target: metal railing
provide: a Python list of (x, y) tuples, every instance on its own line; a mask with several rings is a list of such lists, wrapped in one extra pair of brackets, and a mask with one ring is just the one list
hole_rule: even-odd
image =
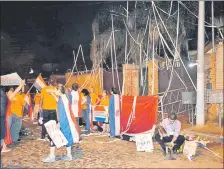
[[(168, 91), (166, 94), (164, 92), (156, 94), (161, 97), (160, 98), (158, 109), (162, 116), (162, 118), (164, 118), (164, 114), (174, 113), (179, 114), (184, 113), (188, 113), (189, 121), (192, 125), (195, 117), (195, 104), (183, 104), (182, 101), (182, 92), (188, 92), (195, 91), (193, 87), (192, 85), (192, 87), (176, 89)], [(165, 95), (164, 97), (164, 93)]]

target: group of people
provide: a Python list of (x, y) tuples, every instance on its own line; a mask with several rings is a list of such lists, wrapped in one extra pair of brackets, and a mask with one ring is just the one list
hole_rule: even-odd
[[(44, 140), (47, 134), (50, 142), (50, 154), (42, 162), (55, 162), (55, 144), (46, 129), (45, 124), (52, 120), (56, 121), (60, 125), (60, 129), (68, 142), (66, 146), (67, 148), (67, 155), (63, 158), (68, 161), (72, 160), (71, 150), (71, 146), (77, 143), (81, 140), (80, 133), (80, 122), (85, 125), (85, 134), (89, 134), (93, 128), (91, 109), (92, 106), (99, 105), (110, 107), (109, 101), (112, 98), (106, 90), (103, 91), (101, 99), (95, 92), (93, 88), (90, 89), (90, 93), (87, 89), (80, 89), (77, 83), (74, 83), (70, 89), (64, 88), (66, 87), (60, 84), (56, 84), (54, 79), (50, 79), (47, 86), (42, 89), (40, 93), (38, 91), (34, 99), (35, 104), (34, 109), (34, 117), (41, 122), (42, 127), (41, 138)], [(1, 89), (1, 136), (1, 152), (11, 151), (9, 150), (6, 145), (11, 143), (16, 144), (19, 140), (19, 134), (22, 124), (22, 118), (25, 104), (24, 95), (21, 91), (25, 83), (23, 80), (21, 85), (5, 90), (2, 86)], [(155, 138), (161, 146), (164, 151), (165, 149), (165, 142), (170, 142), (173, 146), (173, 150), (176, 152), (180, 148), (184, 141), (184, 137), (180, 135), (181, 124), (177, 119), (176, 115), (172, 114), (173, 115), (163, 121), (162, 125), (168, 133), (168, 135), (163, 137), (161, 133), (155, 135)], [(114, 116), (110, 110), (109, 112), (109, 123), (104, 124), (106, 130), (111, 137), (115, 137), (115, 125), (113, 120)], [(111, 95), (118, 95), (116, 88), (112, 88), (110, 92)], [(102, 126), (102, 124), (95, 124), (97, 127)]]
[[(41, 92), (36, 94), (34, 98), (35, 105), (34, 108), (34, 115), (36, 119), (39, 119), (39, 121), (42, 125), (41, 139), (45, 139), (46, 135), (48, 135), (48, 139), (50, 142), (50, 154), (42, 162), (55, 162), (55, 156), (54, 154), (55, 150), (55, 146), (54, 142), (47, 132), (45, 125), (49, 121), (53, 120), (60, 124), (60, 129), (68, 141), (67, 148), (67, 155), (64, 160), (72, 160), (71, 151), (71, 145), (80, 141), (80, 130), (79, 126), (85, 123), (85, 134), (88, 135), (94, 127), (94, 125), (98, 127), (103, 126), (98, 123), (93, 123), (91, 109), (93, 106), (100, 105), (108, 107), (110, 97), (107, 91), (103, 90), (101, 98), (95, 93), (92, 87), (89, 92), (88, 89), (80, 89), (77, 83), (74, 83), (70, 89), (64, 88), (66, 87), (60, 84), (56, 84), (54, 79), (50, 79), (47, 86), (42, 89)], [(116, 88), (112, 88), (111, 94), (117, 94)], [(109, 132), (108, 127), (105, 127), (103, 131)], [(108, 124), (104, 124), (104, 126), (108, 126)], [(113, 134), (108, 134), (113, 137)], [(74, 138), (75, 135), (79, 138)]]

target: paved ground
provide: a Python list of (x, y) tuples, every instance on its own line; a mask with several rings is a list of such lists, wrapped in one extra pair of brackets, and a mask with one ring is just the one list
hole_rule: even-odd
[[(176, 161), (169, 161), (165, 160), (162, 154), (159, 149), (159, 145), (155, 144), (155, 150), (153, 153), (137, 152), (136, 151), (135, 143), (113, 139), (106, 136), (100, 136), (95, 135), (83, 138), (83, 142), (80, 143), (80, 149), (79, 151), (83, 153), (80, 157), (80, 159), (69, 162), (59, 161), (49, 164), (42, 163), (42, 159), (47, 155), (49, 151), (49, 147), (47, 142), (36, 140), (39, 136), (40, 131), (39, 127), (32, 125), (32, 134), (23, 139), (19, 145), (15, 146), (12, 151), (8, 153), (4, 153), (2, 156), (3, 166), (8, 167), (16, 166), (34, 168), (113, 168), (117, 167), (120, 168), (223, 168), (223, 161), (212, 154), (206, 150), (198, 148), (198, 154), (192, 161), (188, 161), (188, 159), (181, 153)], [(215, 150), (224, 148), (219, 144), (213, 144), (208, 148)], [(61, 148), (56, 151), (56, 154), (65, 154), (67, 149)]]

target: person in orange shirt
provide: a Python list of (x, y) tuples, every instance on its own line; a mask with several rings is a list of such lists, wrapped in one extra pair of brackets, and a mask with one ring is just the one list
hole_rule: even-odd
[(6, 145), (11, 144), (12, 142), (11, 134), (10, 131), (12, 123), (11, 105), (11, 101), (18, 92), (24, 87), (25, 81), (26, 80), (22, 80), (20, 85), (14, 90), (15, 87), (10, 87), (10, 88), (6, 93), (8, 101), (7, 102), (7, 107), (5, 120), (6, 126), (5, 125), (6, 129), (6, 134), (3, 145), (2, 152), (7, 152), (12, 150), (10, 149), (8, 149)]
[[(52, 120), (56, 120), (57, 122), (57, 116), (56, 111), (57, 103), (54, 97), (50, 94), (51, 92), (56, 90), (55, 86), (54, 88), (55, 82), (55, 80), (53, 79), (49, 79), (48, 84), (49, 85), (45, 87), (41, 90), (40, 97), (40, 105), (39, 110), (42, 111), (43, 118), (42, 131), (41, 135), (41, 139), (45, 139), (46, 133), (47, 135), (46, 129), (44, 124), (49, 121)], [(54, 145), (52, 141), (51, 141), (52, 146), (54, 147)], [(48, 138), (50, 140), (51, 140), (49, 136)]]
[(109, 104), (109, 99), (108, 92), (105, 90), (103, 90), (102, 97), (100, 100), (100, 105), (107, 106), (108, 108)]
[(22, 120), (23, 112), (25, 104), (25, 102), (24, 98), (21, 93), (21, 92), (17, 93), (11, 100), (11, 105), (10, 110), (12, 119), (12, 123), (10, 128), (11, 138), (12, 136), (12, 141), (15, 145), (19, 139), (19, 133), (21, 129), (22, 125)]
[(98, 104), (100, 100), (98, 96), (94, 91), (94, 89), (92, 86), (90, 89), (91, 105), (93, 105), (93, 106)]
[(40, 103), (41, 95), (37, 89), (36, 91), (36, 95), (34, 97), (34, 104), (35, 102), (34, 109), (33, 113), (34, 111), (34, 118), (37, 119), (38, 119), (38, 114), (40, 107)]

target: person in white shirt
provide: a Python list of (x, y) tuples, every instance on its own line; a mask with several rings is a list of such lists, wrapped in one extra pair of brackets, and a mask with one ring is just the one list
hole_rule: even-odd
[(72, 89), (70, 93), (69, 94), (69, 99), (71, 106), (72, 111), (76, 119), (76, 122), (79, 127), (79, 124), (80, 114), (79, 111), (80, 111), (79, 108), (80, 110), (79, 104), (81, 97), (80, 99), (80, 95), (78, 89), (79, 87), (77, 83), (75, 83), (72, 85)]
[(180, 134), (181, 128), (181, 124), (179, 120), (177, 120), (177, 115), (173, 113), (174, 114), (170, 114), (169, 117), (163, 120), (161, 125), (165, 130), (167, 134), (165, 135), (167, 136), (162, 136), (162, 134), (160, 133), (156, 134), (155, 137), (155, 138), (160, 145), (164, 151), (165, 153), (166, 149), (165, 143), (170, 143), (170, 144), (173, 148), (173, 152), (176, 153), (177, 153), (177, 150), (179, 150), (181, 146), (184, 142), (185, 141), (185, 137), (181, 135)]

